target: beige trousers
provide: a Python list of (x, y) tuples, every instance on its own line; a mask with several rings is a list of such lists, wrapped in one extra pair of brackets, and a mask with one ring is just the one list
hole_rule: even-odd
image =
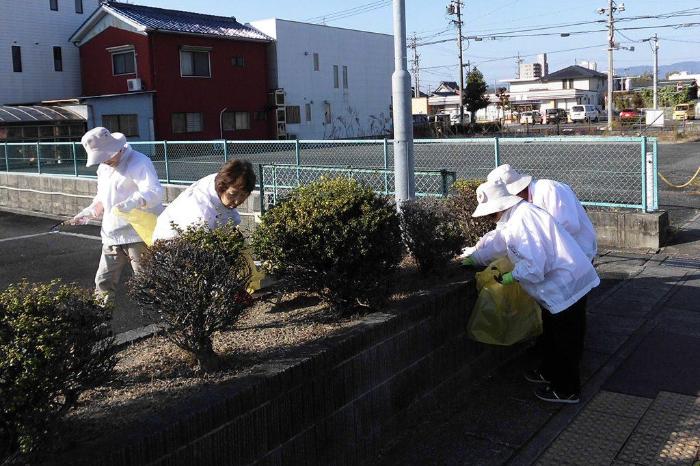
[(130, 263), (134, 273), (138, 273), (140, 269), (140, 260), (147, 247), (144, 242), (139, 242), (120, 245), (107, 246), (103, 245), (101, 258), (95, 278), (96, 294), (100, 295), (106, 300), (113, 300), (116, 288), (119, 282), (121, 274), (126, 265)]

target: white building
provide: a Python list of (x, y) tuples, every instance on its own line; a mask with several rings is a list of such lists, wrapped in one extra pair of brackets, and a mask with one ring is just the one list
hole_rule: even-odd
[(81, 93), (80, 61), (78, 49), (68, 41), (70, 37), (98, 6), (99, 0), (0, 0), (0, 43), (3, 49), (0, 54), (0, 104), (32, 103), (49, 100), (57, 100), (78, 97)]
[[(288, 137), (296, 137), (300, 139), (336, 139), (386, 135), (392, 128), (391, 112), (393, 60), (393, 36), (383, 34), (283, 20), (273, 18), (251, 22), (252, 26), (277, 40), (269, 48), (270, 88), (283, 90), (286, 109), (286, 122), (282, 122), (285, 118), (285, 112), (278, 112), (279, 137), (284, 137), (285, 130)], [(279, 99), (276, 103), (281, 109), (282, 103)]]
[(540, 78), (523, 80), (524, 79), (509, 80), (510, 86), (509, 92), (511, 105), (515, 108), (519, 107), (523, 108), (527, 107), (543, 111), (550, 108), (559, 108), (568, 109), (575, 104), (587, 104), (602, 108), (605, 103), (605, 94), (607, 90), (607, 76), (597, 71), (577, 65), (573, 65)]

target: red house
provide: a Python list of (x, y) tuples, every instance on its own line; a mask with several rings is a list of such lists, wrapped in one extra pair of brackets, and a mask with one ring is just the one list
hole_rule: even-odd
[(84, 100), (89, 108), (88, 127), (102, 126), (125, 133), (131, 140), (269, 139), (272, 134), (272, 125), (268, 122), (267, 49), (272, 39), (251, 26), (241, 24), (231, 17), (223, 17), (114, 2), (108, 2), (101, 5), (73, 35), (70, 40), (80, 48)]

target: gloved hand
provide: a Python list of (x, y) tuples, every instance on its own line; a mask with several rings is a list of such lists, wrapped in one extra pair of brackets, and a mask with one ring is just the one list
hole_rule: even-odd
[(65, 223), (72, 225), (84, 225), (88, 223), (90, 219), (94, 217), (94, 213), (90, 207), (84, 209), (76, 215), (70, 220)]
[(498, 282), (504, 285), (508, 285), (513, 284), (516, 282), (512, 274), (512, 272), (508, 272), (508, 273), (496, 276), (495, 279)]
[(142, 207), (144, 203), (142, 198), (133, 198), (133, 197), (116, 204), (114, 207), (123, 212), (128, 212), (138, 207)]
[(475, 260), (470, 256), (468, 256), (462, 260), (461, 265), (464, 267), (474, 267), (476, 264)]

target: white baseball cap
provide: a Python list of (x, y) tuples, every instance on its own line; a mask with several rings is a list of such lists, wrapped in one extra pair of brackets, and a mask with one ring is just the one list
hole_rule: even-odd
[(112, 133), (104, 127), (96, 127), (85, 133), (81, 139), (81, 143), (85, 149), (87, 154), (87, 160), (86, 167), (93, 166), (105, 162), (111, 158), (125, 146), (127, 142), (124, 134), (116, 132)]
[(482, 184), (477, 188), (476, 193), (478, 203), (477, 207), (471, 217), (480, 217), (503, 211), (519, 203), (523, 199), (515, 195), (509, 194), (506, 184), (499, 180), (493, 181), (488, 181)]
[(520, 174), (508, 164), (504, 164), (499, 166), (490, 172), (487, 177), (487, 181), (493, 182), (494, 181), (499, 180), (506, 184), (509, 193), (516, 195), (528, 187), (532, 180), (532, 176)]

